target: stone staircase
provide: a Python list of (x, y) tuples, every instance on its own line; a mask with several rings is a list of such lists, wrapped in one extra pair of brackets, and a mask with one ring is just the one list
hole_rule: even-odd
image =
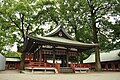
[(70, 67), (60, 67), (60, 73), (74, 73), (74, 70)]

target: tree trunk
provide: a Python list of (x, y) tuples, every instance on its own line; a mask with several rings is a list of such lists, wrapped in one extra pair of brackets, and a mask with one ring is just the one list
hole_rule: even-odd
[[(92, 11), (91, 14), (91, 18), (93, 31), (93, 42), (96, 44), (98, 44), (98, 39), (97, 34), (98, 32), (97, 31), (95, 19), (95, 15)], [(96, 71), (101, 71), (100, 55), (99, 48), (99, 47), (96, 47), (95, 50), (95, 63), (96, 69), (95, 67)]]
[[(21, 58), (20, 69), (21, 70), (19, 71), (24, 70), (25, 64), (25, 53), (22, 53)], [(24, 34), (23, 36), (24, 41), (22, 42), (25, 42), (26, 38)], [(23, 34), (25, 33), (21, 33)], [(23, 51), (22, 49), (21, 51)]]
[(20, 65), (20, 70), (24, 70), (24, 63), (25, 59), (24, 61), (25, 57), (25, 53), (22, 53), (21, 58), (22, 59)]
[(96, 61), (95, 66), (95, 70), (97, 71), (101, 71), (101, 67), (100, 58), (99, 48), (97, 46), (95, 49), (95, 63)]

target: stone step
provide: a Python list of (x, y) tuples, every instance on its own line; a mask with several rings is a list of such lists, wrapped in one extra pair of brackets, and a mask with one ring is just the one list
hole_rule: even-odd
[(74, 70), (72, 68), (68, 67), (60, 67), (60, 73), (74, 73)]

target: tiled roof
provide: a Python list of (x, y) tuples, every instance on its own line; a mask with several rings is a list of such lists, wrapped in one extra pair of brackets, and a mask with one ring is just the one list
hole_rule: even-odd
[(79, 42), (75, 40), (71, 40), (60, 37), (46, 37), (38, 36), (38, 38), (42, 38), (42, 39), (56, 42), (69, 44), (78, 45), (84, 45), (82, 46), (86, 45), (90, 46), (95, 45), (97, 44), (91, 44)]
[(20, 61), (20, 58), (6, 58), (6, 61), (12, 61), (16, 62)]
[[(117, 55), (120, 53), (120, 49), (116, 50), (113, 50), (109, 52), (100, 53), (100, 58), (101, 62), (110, 61), (120, 60), (120, 57)], [(86, 63), (91, 63), (95, 62), (95, 54), (94, 53), (90, 55), (87, 59), (82, 62)]]
[(25, 52), (34, 51), (35, 47), (36, 49), (39, 44), (44, 44), (42, 43), (49, 45), (55, 45), (67, 47), (79, 49), (82, 51), (94, 48), (95, 47), (99, 45), (97, 44), (91, 44), (79, 42), (75, 40), (65, 39), (67, 38), (61, 37), (50, 37), (36, 36), (36, 37), (29, 35), (27, 35), (27, 41), (25, 45), (24, 46), (24, 51), (22, 52)]
[(38, 46), (42, 45), (46, 45), (59, 46), (69, 48), (75, 48), (81, 51), (83, 51), (91, 49), (96, 47), (97, 46), (99, 45), (97, 44), (83, 43), (75, 40), (73, 39), (72, 38), (64, 29), (62, 26), (59, 26), (57, 27), (52, 31), (51, 32), (44, 36), (38, 36), (40, 35), (36, 36), (26, 35), (26, 40), (24, 44), (24, 48), (23, 52), (34, 52), (38, 47)]

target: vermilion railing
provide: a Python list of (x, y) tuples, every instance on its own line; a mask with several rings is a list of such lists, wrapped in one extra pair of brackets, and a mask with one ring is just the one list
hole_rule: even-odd
[(56, 63), (55, 66), (56, 70), (57, 68), (58, 73), (60, 73), (60, 65)]
[(25, 66), (28, 67), (54, 67), (53, 64), (49, 63), (37, 62), (30, 62), (30, 63)]
[(70, 67), (73, 68), (89, 68), (92, 67), (88, 64), (70, 64)]
[(60, 65), (56, 63), (54, 66), (52, 63), (37, 62), (31, 62), (28, 64), (26, 64), (26, 67), (38, 68), (42, 67), (47, 68), (55, 68), (59, 71), (57, 72), (60, 73)]
[(26, 61), (30, 62), (33, 61), (33, 55), (31, 54), (25, 54), (25, 61)]
[(75, 74), (75, 68), (74, 64), (70, 64), (70, 66), (74, 71)]

